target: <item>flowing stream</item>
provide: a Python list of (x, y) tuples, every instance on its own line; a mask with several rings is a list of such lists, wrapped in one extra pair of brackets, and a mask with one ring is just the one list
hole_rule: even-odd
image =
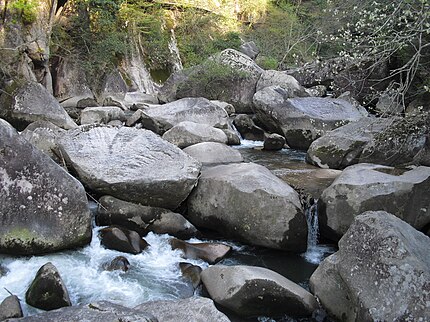
[[(0, 255), (0, 263), (10, 271), (0, 279), (0, 302), (12, 292), (21, 299), (25, 315), (34, 314), (40, 311), (25, 304), (25, 293), (39, 268), (48, 262), (52, 262), (58, 269), (68, 290), (73, 305), (100, 300), (106, 300), (129, 307), (151, 300), (185, 298), (193, 295), (194, 290), (188, 281), (182, 278), (178, 263), (186, 261), (205, 268), (209, 265), (201, 260), (185, 260), (180, 250), (172, 251), (169, 242), (170, 236), (150, 233), (144, 239), (151, 245), (142, 253), (137, 255), (127, 254), (103, 248), (100, 244), (98, 234), (99, 226), (93, 229), (93, 238), (91, 244), (81, 249), (38, 256), (16, 257)], [(310, 233), (307, 252), (303, 254), (294, 254), (241, 244), (216, 238), (211, 240), (223, 242), (233, 246), (233, 253), (219, 263), (226, 265), (235, 265), (242, 264), (266, 267), (275, 271), (306, 288), (309, 278), (321, 260), (336, 250), (332, 247), (317, 244), (318, 215), (315, 204), (307, 210)], [(273, 153), (259, 151), (254, 148), (263, 142), (244, 141), (238, 148), (246, 160), (263, 164), (280, 176), (308, 169), (302, 152), (286, 149)], [(118, 255), (126, 256), (131, 265), (127, 272), (103, 270), (102, 266)], [(258, 318), (259, 321), (275, 321), (270, 319)], [(190, 242), (199, 242), (193, 238)], [(95, 204), (91, 203), (93, 212)]]

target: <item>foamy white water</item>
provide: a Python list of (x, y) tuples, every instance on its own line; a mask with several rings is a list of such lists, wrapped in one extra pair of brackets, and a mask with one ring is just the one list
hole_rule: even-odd
[(241, 139), (241, 144), (236, 146), (232, 146), (235, 148), (239, 148), (237, 149), (244, 148), (254, 148), (261, 147), (261, 149), (264, 145), (264, 142), (262, 141), (255, 141), (251, 140)]
[[(106, 249), (101, 246), (97, 234), (100, 227), (93, 229), (94, 236), (91, 244), (83, 249), (39, 256), (23, 257), (16, 257), (0, 256), (0, 261), (10, 272), (5, 276), (0, 278), (0, 302), (9, 295), (6, 289), (21, 299), (24, 312), (28, 314), (35, 314), (37, 310), (25, 304), (25, 293), (39, 268), (48, 262), (52, 262), (57, 268), (68, 290), (73, 305), (88, 303), (92, 301), (106, 300), (129, 307), (135, 306), (146, 301), (164, 299), (174, 299), (189, 296), (192, 291), (189, 283), (183, 279), (177, 263), (186, 261), (205, 268), (208, 264), (200, 260), (185, 260), (179, 250), (173, 251), (169, 243), (170, 236), (150, 233), (144, 238), (150, 245), (142, 254), (134, 255)], [(125, 256), (130, 263), (130, 268), (127, 272), (119, 271), (104, 271), (102, 267), (104, 263), (109, 262), (117, 256)]]

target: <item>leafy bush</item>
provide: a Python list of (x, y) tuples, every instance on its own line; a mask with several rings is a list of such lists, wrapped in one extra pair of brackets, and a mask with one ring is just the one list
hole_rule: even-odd
[(21, 21), (25, 24), (31, 24), (36, 21), (37, 15), (37, 7), (38, 5), (37, 0), (13, 0), (9, 5), (9, 9), (12, 14), (19, 17)]

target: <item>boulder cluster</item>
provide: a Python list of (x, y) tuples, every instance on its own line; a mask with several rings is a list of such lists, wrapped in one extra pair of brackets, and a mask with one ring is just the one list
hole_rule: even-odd
[[(185, 259), (200, 259), (212, 265), (204, 269), (186, 262), (178, 264), (183, 275), (196, 288), (204, 286), (209, 298), (195, 297), (174, 301), (154, 301), (130, 308), (103, 301), (74, 306), (59, 272), (51, 262), (40, 267), (24, 298), (29, 305), (49, 312), (23, 318), (27, 321), (112, 321), (230, 321), (219, 308), (243, 317), (272, 316), (312, 317), (323, 308), (331, 318), (341, 321), (425, 321), (430, 314), (430, 238), (430, 182), (429, 133), (423, 126), (409, 131), (407, 126), (416, 119), (410, 115), (399, 115), (383, 118), (372, 116), (348, 96), (324, 97), (326, 90), (303, 87), (290, 73), (262, 69), (247, 55), (229, 48), (200, 66), (174, 73), (155, 96), (118, 91), (126, 86), (107, 86), (102, 100), (88, 94), (70, 98), (60, 104), (42, 85), (32, 82), (17, 85), (10, 94), (0, 95), (0, 253), (14, 255), (38, 255), (87, 245), (92, 237), (92, 218), (86, 196), (97, 199), (98, 207), (95, 217), (100, 243), (106, 248), (137, 255), (152, 246), (144, 239), (148, 232), (171, 235), (170, 246), (182, 252)], [(240, 135), (243, 139), (264, 141), (264, 151), (280, 150), (287, 147), (307, 151), (306, 161), (321, 168), (339, 170), (330, 173), (331, 183), (317, 196), (322, 237), (338, 243), (339, 250), (322, 262), (310, 278), (310, 291), (267, 268), (241, 265), (229, 266), (216, 264), (232, 251), (232, 247), (223, 243), (184, 241), (203, 234), (203, 230), (213, 230), (224, 237), (257, 246), (298, 253), (306, 250), (308, 232), (302, 193), (261, 165), (244, 161), (238, 150), (230, 146), (240, 144)], [(22, 317), (19, 299), (12, 295), (0, 303), (0, 320)], [(103, 266), (103, 270), (128, 272), (130, 264), (125, 256), (117, 256)], [(234, 71), (211, 85), (215, 68), (227, 68)], [(0, 277), (9, 273), (0, 264)], [(119, 77), (110, 79), (110, 83), (122, 81)]]

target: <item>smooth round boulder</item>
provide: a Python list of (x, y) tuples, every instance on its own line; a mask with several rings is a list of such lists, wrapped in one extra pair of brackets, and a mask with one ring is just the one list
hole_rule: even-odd
[(228, 146), (224, 144), (212, 142), (203, 142), (187, 147), (183, 151), (202, 163), (202, 165), (210, 165), (219, 164), (234, 163), (243, 162), (243, 158), (239, 151)]
[(319, 201), (321, 233), (330, 239), (337, 240), (346, 232), (356, 216), (362, 212), (382, 210), (389, 212), (407, 222), (417, 229), (422, 229), (430, 223), (430, 199), (428, 195), (430, 188), (430, 167), (421, 166), (413, 169), (398, 169), (379, 165), (363, 163), (347, 167), (329, 187), (324, 190)]
[(240, 134), (242, 138), (249, 140), (262, 141), (264, 140), (264, 135), (265, 133), (263, 129), (255, 124), (253, 120), (249, 115), (245, 114), (239, 114), (234, 118), (233, 123), (237, 130)]
[(84, 127), (70, 131), (59, 140), (59, 146), (67, 163), (77, 174), (80, 180), (91, 189), (97, 193), (110, 195), (123, 200), (138, 203), (143, 205), (174, 209), (178, 207), (186, 198), (196, 184), (201, 164), (174, 145), (162, 139), (151, 131), (125, 127), (117, 128), (102, 126)]
[(292, 148), (302, 150), (307, 150), (312, 142), (326, 133), (345, 124), (359, 120), (363, 116), (356, 107), (344, 100), (328, 98), (310, 97), (301, 97), (291, 98), (286, 90), (278, 86), (271, 86), (265, 88), (254, 95), (254, 109), (257, 117), (262, 124), (271, 132), (281, 134), (285, 137), (288, 145)]
[(210, 264), (214, 264), (218, 262), (226, 256), (231, 251), (232, 247), (230, 246), (219, 243), (189, 243), (175, 238), (170, 240), (170, 244), (173, 250), (178, 249), (182, 250), (186, 259), (202, 259)]
[(149, 223), (148, 230), (158, 234), (168, 234), (175, 237), (184, 239), (188, 239), (194, 237), (199, 233), (195, 226), (191, 224), (188, 220), (178, 213), (170, 212), (171, 211), (162, 213), (159, 217)]
[(19, 255), (28, 255), (44, 253), (83, 246), (89, 243), (91, 239), (91, 217), (85, 191), (81, 183), (74, 178), (45, 154), (40, 151), (17, 133), (6, 121), (0, 119), (0, 223), (0, 253)]
[(184, 148), (198, 143), (207, 142), (215, 142), (227, 144), (228, 139), (225, 133), (220, 129), (204, 124), (197, 123), (185, 121), (176, 125), (169, 130), (163, 134), (162, 138), (180, 148)]
[(286, 315), (299, 317), (304, 316), (309, 316), (319, 307), (313, 295), (298, 285), (277, 273), (268, 269), (260, 267), (239, 265), (233, 266), (216, 265), (203, 270), (201, 275), (202, 281), (212, 299), (218, 304), (231, 310), (241, 316), (251, 316), (262, 315), (271, 316), (288, 314)]
[(26, 292), (26, 302), (32, 306), (44, 310), (52, 310), (72, 305), (69, 296), (68, 292), (56, 267), (50, 262), (48, 262), (39, 269), (34, 279)]
[(123, 256), (117, 256), (111, 261), (104, 264), (102, 266), (104, 270), (109, 271), (120, 270), (125, 272), (129, 270), (130, 264), (127, 258)]
[(285, 71), (269, 70), (264, 70), (259, 79), (257, 83), (256, 89), (256, 93), (257, 92), (267, 87), (272, 86), (278, 86), (282, 88), (287, 91), (289, 97), (305, 97), (309, 96), (306, 91), (293, 76), (289, 75)]
[(264, 140), (263, 148), (264, 150), (273, 151), (277, 151), (283, 149), (286, 143), (286, 141), (284, 137), (278, 134), (274, 133), (273, 134), (269, 134), (265, 135)]
[(201, 281), (201, 277), (200, 277), (202, 270), (202, 268), (196, 265), (190, 264), (192, 263), (181, 262), (179, 265), (182, 275), (191, 282), (194, 288), (196, 288), (200, 285)]
[(338, 320), (347, 321), (425, 321), (425, 317), (429, 316), (430, 293), (428, 288), (430, 279), (430, 258), (427, 253), (430, 248), (430, 238), (419, 232), (402, 220), (384, 211), (370, 211), (357, 216), (348, 230), (339, 242), (339, 251), (325, 259), (319, 266), (310, 278), (310, 286), (312, 291), (320, 300), (322, 305), (332, 317)]
[(27, 82), (27, 83), (15, 85), (17, 87), (8, 94), (1, 95), (0, 106), (3, 106), (0, 110), (0, 117), (8, 121), (17, 129), (21, 131), (31, 123), (39, 120), (48, 121), (62, 128), (67, 129), (77, 128), (77, 125), (44, 86), (36, 82)]
[(167, 322), (231, 322), (226, 315), (218, 310), (211, 299), (200, 297), (191, 297), (191, 298), (176, 300), (166, 300), (152, 301), (141, 304), (134, 308), (136, 310), (140, 312), (146, 312), (156, 317), (158, 321)]
[(227, 237), (240, 240), (253, 245), (299, 252), (306, 250), (307, 226), (298, 194), (286, 183), (274, 175), (265, 167), (252, 163), (237, 163), (235, 164), (221, 165), (202, 170), (198, 185), (188, 199), (188, 212), (187, 217), (197, 228), (202, 227), (215, 230)]
[(149, 245), (137, 232), (121, 227), (113, 227), (107, 227), (99, 230), (100, 241), (103, 246), (108, 249), (118, 250), (122, 252), (134, 254), (138, 254), (142, 252)]
[(13, 295), (11, 295), (7, 297), (0, 303), (0, 321), (3, 321), (7, 319), (18, 318), (23, 317), (23, 314), (20, 302), (17, 296)]

